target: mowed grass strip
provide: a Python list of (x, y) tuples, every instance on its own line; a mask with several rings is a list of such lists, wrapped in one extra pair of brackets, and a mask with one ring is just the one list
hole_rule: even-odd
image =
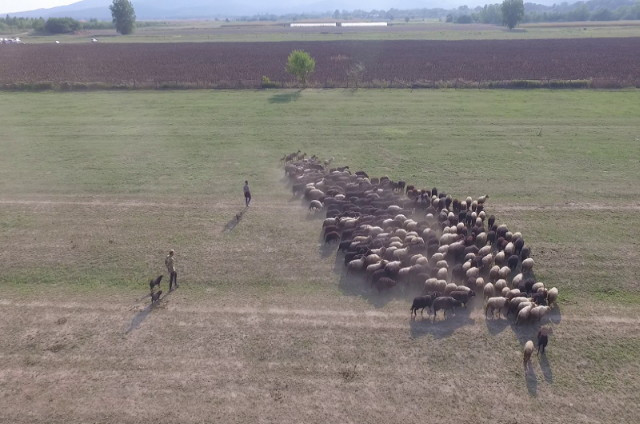
[[(320, 223), (309, 219), (299, 201), (292, 201), (278, 162), (282, 154), (300, 149), (376, 175), (386, 175), (425, 187), (435, 186), (457, 197), (490, 194), (487, 210), (516, 231), (521, 231), (533, 249), (540, 278), (579, 299), (583, 293), (598, 294), (598, 299), (637, 303), (638, 248), (633, 229), (638, 227), (640, 141), (640, 93), (636, 91), (599, 92), (593, 91), (307, 91), (207, 91), (185, 92), (5, 93), (0, 99), (0, 124), (5, 129), (0, 160), (0, 243), (13, 247), (0, 253), (7, 270), (2, 275), (3, 282), (135, 288), (152, 275), (163, 272), (162, 259), (170, 247), (177, 249), (183, 279), (220, 291), (287, 290), (335, 292), (341, 264), (334, 264), (334, 257), (324, 255), (319, 242)], [(232, 232), (221, 231), (243, 207), (241, 188), (244, 179), (250, 180), (255, 204)]]

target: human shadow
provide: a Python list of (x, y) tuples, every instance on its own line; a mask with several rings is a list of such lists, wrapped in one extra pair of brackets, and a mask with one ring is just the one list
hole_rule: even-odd
[[(125, 332), (125, 334), (128, 334), (134, 330), (139, 328), (139, 327), (149, 315), (155, 307), (171, 293), (171, 290), (160, 297), (156, 303), (151, 303), (146, 306), (142, 310), (135, 314), (128, 328)], [(143, 299), (151, 295), (147, 295), (140, 298)]]
[(276, 104), (289, 103), (298, 100), (301, 95), (301, 90), (297, 90), (292, 92), (276, 94), (272, 95), (267, 101), (272, 104)]
[(230, 219), (230, 221), (226, 223), (223, 229), (222, 232), (226, 232), (231, 231), (238, 225), (246, 211), (250, 207), (246, 206), (242, 209), (237, 213), (236, 213), (234, 217)]

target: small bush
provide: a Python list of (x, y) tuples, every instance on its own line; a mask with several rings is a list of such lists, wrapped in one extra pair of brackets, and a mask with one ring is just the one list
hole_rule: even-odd
[(270, 78), (266, 76), (262, 76), (261, 81), (261, 88), (277, 88), (278, 86), (279, 85), (275, 82), (270, 80)]

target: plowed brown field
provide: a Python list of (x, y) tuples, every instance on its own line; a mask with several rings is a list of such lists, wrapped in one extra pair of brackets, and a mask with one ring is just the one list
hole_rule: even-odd
[(50, 44), (2, 46), (0, 50), (0, 85), (44, 83), (100, 84), (108, 86), (143, 87), (181, 86), (185, 87), (250, 88), (260, 87), (262, 75), (281, 85), (293, 85), (294, 79), (284, 71), (286, 58), (293, 49), (305, 49), (316, 59), (316, 70), (310, 80), (310, 85), (318, 87), (345, 87), (356, 83), (347, 75), (356, 63), (363, 64), (364, 70), (358, 78), (359, 85), (402, 87), (454, 81), (464, 84), (526, 80), (592, 80), (594, 86), (640, 86), (640, 38), (602, 38), (594, 39), (444, 41), (361, 41), (325, 42), (125, 44), (59, 45)]

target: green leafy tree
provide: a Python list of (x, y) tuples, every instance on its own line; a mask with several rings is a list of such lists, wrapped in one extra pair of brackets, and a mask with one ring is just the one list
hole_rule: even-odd
[(111, 11), (114, 24), (115, 24), (117, 32), (124, 35), (133, 33), (136, 17), (132, 3), (128, 0), (113, 0), (113, 3), (109, 7)]
[(501, 6), (503, 19), (503, 23), (511, 30), (523, 19), (524, 15), (524, 7), (523, 0), (504, 0)]
[(303, 86), (306, 86), (307, 77), (315, 70), (315, 60), (306, 52), (302, 50), (295, 50), (290, 53), (287, 62), (286, 69), (290, 74), (294, 75)]

